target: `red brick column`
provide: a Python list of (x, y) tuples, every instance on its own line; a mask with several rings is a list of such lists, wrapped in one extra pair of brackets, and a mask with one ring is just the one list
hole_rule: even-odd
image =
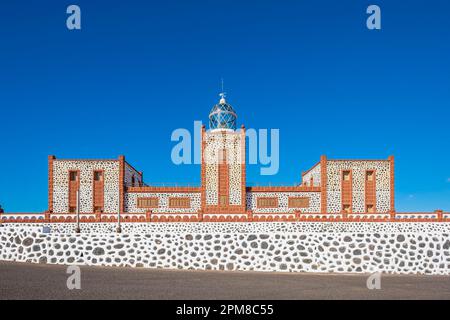
[(395, 221), (395, 212), (394, 211), (390, 211), (390, 219), (391, 221)]
[(151, 222), (151, 218), (152, 212), (153, 211), (149, 210), (146, 212), (146, 220), (147, 222)]
[[(351, 168), (350, 170), (341, 170), (341, 213), (344, 213), (343, 206), (345, 205), (349, 205), (350, 207), (349, 213), (353, 213), (353, 171)], [(346, 181), (342, 180), (343, 174), (344, 171), (349, 171), (350, 176), (349, 181)]]
[(444, 220), (443, 217), (443, 210), (435, 210), (435, 212), (437, 215), (437, 219), (438, 221), (442, 221)]
[[(221, 211), (225, 211), (229, 206), (229, 178), (230, 172), (228, 157), (228, 151), (225, 147), (220, 154), (219, 150), (218, 169), (218, 206)], [(225, 204), (221, 203), (221, 196), (225, 196), (227, 200)], [(224, 135), (223, 135), (222, 139), (225, 140)]]
[(204, 151), (205, 147), (205, 134), (206, 128), (205, 130), (205, 125), (202, 125), (201, 130), (201, 211), (204, 212), (206, 205), (206, 166), (204, 157), (205, 157)]
[(321, 187), (321, 213), (326, 213), (327, 211), (327, 157), (323, 154), (320, 159), (321, 169), (321, 183), (320, 181)]
[(342, 212), (342, 218), (345, 222), (348, 218), (348, 213), (343, 211)]
[(48, 158), (48, 210), (51, 214), (53, 211), (53, 163), (56, 158), (54, 155), (49, 155)]
[(246, 140), (245, 127), (242, 123), (241, 128), (241, 157), (240, 161), (241, 165), (241, 205), (244, 213), (247, 207), (246, 204)]

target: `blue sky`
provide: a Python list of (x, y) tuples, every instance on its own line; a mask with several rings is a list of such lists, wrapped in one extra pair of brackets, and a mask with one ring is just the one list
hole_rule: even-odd
[[(225, 78), (225, 90), (239, 117), (237, 122), (249, 128), (278, 128), (280, 132), (280, 170), (276, 176), (259, 176), (259, 166), (249, 166), (247, 176), (250, 183), (292, 183), (300, 181), (300, 174), (318, 161), (322, 153), (331, 158), (386, 158), (391, 154), (396, 157), (396, 208), (401, 211), (450, 210), (450, 131), (448, 127), (450, 111), (450, 3), (446, 1), (263, 1), (50, 1), (40, 0), (23, 2), (13, 1), (0, 3), (0, 168), (0, 204), (9, 212), (44, 211), (47, 207), (47, 155), (52, 154), (62, 158), (114, 158), (123, 153), (129, 162), (144, 172), (146, 183), (174, 182), (199, 184), (200, 167), (195, 165), (175, 166), (171, 160), (171, 132), (178, 127), (192, 130), (194, 119), (206, 123), (209, 111), (218, 98), (221, 77)], [(82, 14), (82, 31), (69, 31), (66, 27), (66, 7), (71, 4), (80, 5)], [(371, 31), (366, 28), (366, 7), (374, 3), (381, 7), (382, 30)]]

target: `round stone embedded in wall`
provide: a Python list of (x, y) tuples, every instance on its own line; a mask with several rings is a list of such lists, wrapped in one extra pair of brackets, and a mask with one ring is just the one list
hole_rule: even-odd
[(100, 247), (96, 247), (93, 251), (93, 254), (96, 256), (104, 255), (105, 253), (104, 249)]
[(25, 238), (22, 243), (25, 246), (31, 246), (33, 244), (34, 240), (32, 238), (28, 237), (29, 238)]

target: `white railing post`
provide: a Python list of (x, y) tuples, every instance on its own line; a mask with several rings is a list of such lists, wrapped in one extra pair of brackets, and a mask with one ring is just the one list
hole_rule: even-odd
[(121, 220), (120, 209), (119, 207), (118, 214), (118, 219), (117, 217), (118, 225), (116, 231), (117, 233), (121, 233), (122, 229), (121, 231)]

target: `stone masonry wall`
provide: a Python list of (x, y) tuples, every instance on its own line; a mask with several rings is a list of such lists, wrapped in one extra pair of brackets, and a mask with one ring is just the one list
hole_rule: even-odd
[(69, 208), (69, 170), (75, 170), (80, 172), (80, 213), (89, 213), (93, 212), (93, 174), (94, 170), (104, 170), (104, 213), (115, 213), (119, 211), (119, 162), (115, 160), (87, 161), (81, 160), (54, 160), (53, 165), (53, 204), (55, 213), (67, 213)]
[(82, 224), (82, 234), (73, 233), (75, 224), (5, 224), (0, 227), (0, 260), (39, 263), (93, 265), (100, 266), (120, 266), (177, 269), (305, 272), (369, 273), (378, 271), (393, 273), (449, 274), (450, 266), (450, 223), (281, 223), (141, 223), (122, 224), (123, 234), (114, 233), (115, 224), (102, 223)]

